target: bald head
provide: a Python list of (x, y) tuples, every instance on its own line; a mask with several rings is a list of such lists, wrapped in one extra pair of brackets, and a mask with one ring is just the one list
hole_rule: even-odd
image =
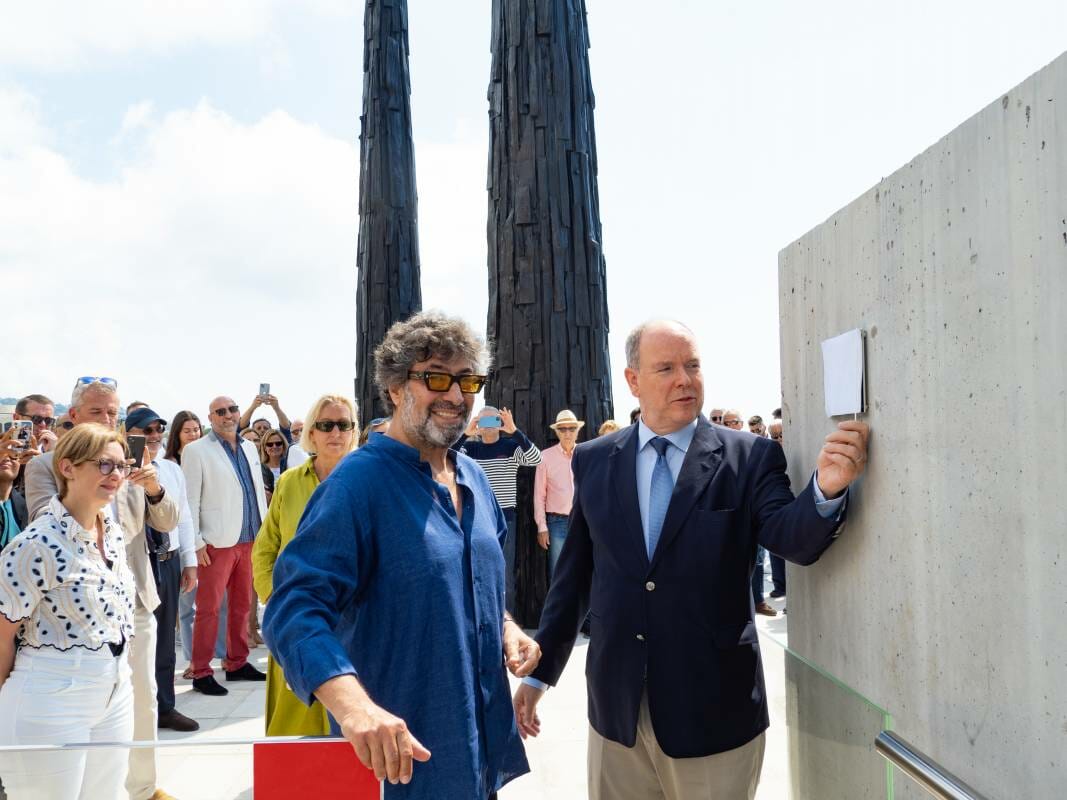
[(695, 337), (688, 327), (676, 321), (661, 320), (648, 322), (635, 329), (627, 339), (627, 366), (625, 374), (631, 393), (639, 400), (642, 420), (646, 426), (659, 435), (666, 435), (687, 425), (696, 419), (703, 405), (703, 382), (699, 354)]
[(233, 399), (227, 396), (220, 396), (212, 400), (209, 406), (209, 418), (211, 427), (217, 436), (232, 442), (236, 440), (237, 429), (240, 419), (240, 411)]
[(674, 320), (652, 320), (641, 324), (628, 335), (625, 346), (626, 351), (627, 367), (635, 371), (640, 368), (642, 342), (647, 338), (656, 338), (660, 340), (683, 339), (691, 343), (695, 352), (696, 342), (693, 332), (684, 324)]

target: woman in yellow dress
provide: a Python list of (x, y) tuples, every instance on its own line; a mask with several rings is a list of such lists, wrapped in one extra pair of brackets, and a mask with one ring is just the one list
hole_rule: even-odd
[[(272, 573), (279, 554), (293, 538), (304, 510), (315, 489), (354, 447), (358, 436), (353, 402), (344, 396), (326, 395), (318, 399), (307, 416), (300, 446), (311, 455), (308, 461), (283, 473), (278, 480), (268, 512), (256, 539), (252, 553), (254, 587), (261, 602), (268, 603), (273, 588)], [(268, 661), (266, 692), (265, 727), (267, 736), (328, 735), (330, 731), (326, 709), (317, 701), (309, 708), (289, 689), (282, 668), (271, 656)]]

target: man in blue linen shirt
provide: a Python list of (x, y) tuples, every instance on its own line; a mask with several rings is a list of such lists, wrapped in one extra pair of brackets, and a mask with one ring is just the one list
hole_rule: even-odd
[(388, 782), (386, 798), (484, 798), (529, 769), (515, 723), (504, 664), (520, 678), (533, 670), (540, 657), (540, 649), (505, 613), (503, 540), (507, 525), (482, 470), (470, 458), (449, 449), (463, 433), (489, 360), (483, 343), (466, 323), (430, 311), (393, 326), (375, 353), (377, 386), (394, 419), (386, 434), (376, 434), (337, 468), (312, 496), (293, 541), (282, 552), (274, 569), (274, 587), (262, 630), (294, 691), (309, 703), (316, 696), (331, 713), (331, 725), (351, 742), (362, 763)]

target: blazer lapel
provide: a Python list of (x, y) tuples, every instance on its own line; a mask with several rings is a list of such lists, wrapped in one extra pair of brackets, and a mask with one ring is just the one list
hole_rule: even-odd
[(637, 431), (639, 426), (631, 425), (624, 436), (620, 436), (613, 449), (610, 458), (611, 464), (610, 469), (611, 479), (615, 488), (621, 526), (624, 535), (630, 546), (638, 552), (641, 563), (646, 569), (649, 563), (646, 549), (639, 508), (636, 479)]
[(657, 546), (650, 565), (653, 569), (667, 548), (677, 536), (697, 499), (711, 480), (721, 463), (723, 446), (712, 425), (701, 416), (675, 485)]

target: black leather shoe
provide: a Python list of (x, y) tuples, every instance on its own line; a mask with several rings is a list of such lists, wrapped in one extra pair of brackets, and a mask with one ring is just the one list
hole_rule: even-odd
[(200, 729), (198, 722), (182, 714), (175, 709), (169, 711), (165, 712), (160, 712), (158, 716), (158, 728), (165, 728), (181, 732), (192, 732)]
[(770, 594), (771, 599), (778, 599), (786, 596), (786, 591), (782, 590), (774, 589)]
[(209, 675), (204, 677), (193, 679), (193, 689), (206, 695), (218, 696), (227, 695), (228, 690), (217, 682), (213, 676)]
[(255, 668), (249, 663), (247, 663), (236, 671), (226, 671), (226, 681), (266, 681), (266, 675)]

